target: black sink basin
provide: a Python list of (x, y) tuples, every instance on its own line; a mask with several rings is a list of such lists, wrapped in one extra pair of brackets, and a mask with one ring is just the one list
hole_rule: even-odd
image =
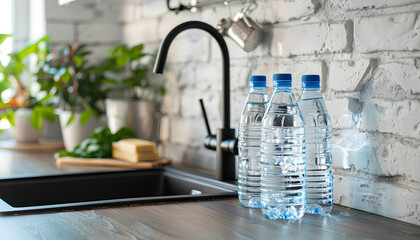
[(128, 205), (136, 203), (149, 203), (232, 197), (237, 195), (235, 185), (168, 168), (98, 173), (91, 173), (34, 177), (7, 179), (0, 180), (0, 213), (20, 212), (69, 208), (89, 208), (93, 206), (118, 205)]

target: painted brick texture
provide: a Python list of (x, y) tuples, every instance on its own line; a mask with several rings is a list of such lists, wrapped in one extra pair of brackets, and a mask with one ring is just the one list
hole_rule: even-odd
[(368, 17), (363, 17), (355, 21), (355, 44), (357, 51), (364, 53), (384, 50), (393, 51), (405, 51), (420, 50), (420, 21), (418, 17), (418, 13), (400, 13), (391, 15)]
[(348, 51), (351, 47), (351, 43), (348, 38), (348, 34), (350, 34), (352, 26), (350, 22), (336, 23), (313, 23), (305, 24), (289, 27), (284, 27), (274, 28), (272, 31), (271, 54), (276, 57), (289, 57), (295, 55), (310, 55), (328, 53), (339, 53)]
[(87, 59), (91, 62), (96, 62), (102, 60), (107, 57), (106, 51), (112, 47), (122, 43), (123, 37), (123, 30), (122, 23), (128, 18), (126, 6), (118, 1), (107, 0), (103, 1), (75, 1), (67, 6), (59, 6), (57, 1), (53, 0), (45, 0), (45, 8), (47, 33), (51, 35), (51, 45), (60, 48), (71, 42), (80, 42), (88, 46), (91, 50), (93, 54)]

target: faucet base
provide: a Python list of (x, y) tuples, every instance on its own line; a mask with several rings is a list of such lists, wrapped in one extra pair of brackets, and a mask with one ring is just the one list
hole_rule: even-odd
[(217, 179), (223, 181), (232, 181), (236, 179), (235, 159), (235, 155), (225, 151), (223, 151), (222, 146), (222, 141), (230, 139), (235, 139), (235, 129), (218, 129), (216, 137), (217, 141), (217, 145), (216, 152), (217, 156), (216, 165), (217, 175)]

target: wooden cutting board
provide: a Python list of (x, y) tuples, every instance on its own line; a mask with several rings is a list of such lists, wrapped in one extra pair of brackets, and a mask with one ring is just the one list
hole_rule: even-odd
[(148, 168), (157, 167), (165, 165), (170, 164), (171, 160), (169, 159), (161, 159), (154, 161), (147, 161), (134, 163), (132, 162), (128, 162), (120, 160), (108, 158), (80, 158), (65, 157), (56, 159), (57, 165), (86, 165), (118, 167), (137, 168)]

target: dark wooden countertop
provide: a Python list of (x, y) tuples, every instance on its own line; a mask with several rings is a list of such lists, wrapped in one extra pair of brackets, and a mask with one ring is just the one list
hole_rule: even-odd
[[(378, 239), (420, 239), (420, 226), (405, 223), (395, 220), (364, 212), (335, 205), (333, 211), (329, 216), (321, 216), (305, 215), (303, 219), (293, 222), (282, 220), (271, 220), (264, 218), (259, 209), (249, 209), (241, 207), (235, 198), (230, 200), (220, 200), (196, 202), (186, 202), (96, 209), (79, 211), (69, 211), (22, 215), (0, 216), (0, 239), (63, 239), (210, 239)], [(56, 167), (51, 154), (42, 153), (29, 153), (0, 150), (0, 178), (5, 178), (36, 175), (70, 173), (70, 172), (109, 171), (114, 169), (106, 168), (80, 167), (74, 166)]]

